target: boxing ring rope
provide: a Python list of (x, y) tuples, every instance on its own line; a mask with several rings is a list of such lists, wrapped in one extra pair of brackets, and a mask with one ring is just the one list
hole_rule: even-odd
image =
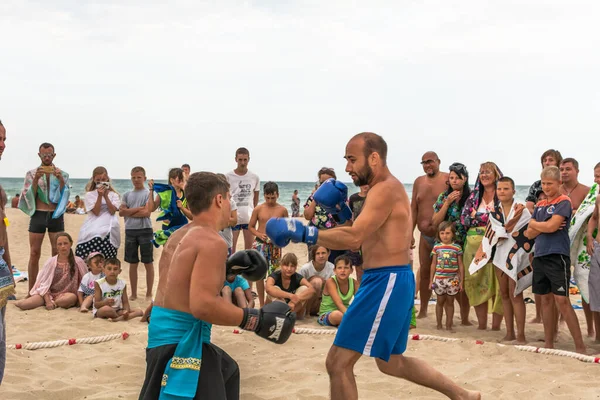
[(16, 344), (8, 345), (7, 348), (12, 349), (18, 349), (33, 350), (57, 347), (65, 345), (86, 344), (95, 344), (109, 341), (121, 338), (125, 340), (131, 335), (125, 331), (121, 333), (111, 334), (102, 336), (98, 336), (81, 338), (74, 338), (63, 340), (40, 342), (33, 342), (22, 344)]
[[(563, 350), (542, 348), (532, 346), (514, 345), (513, 347), (520, 351), (542, 354), (566, 357), (576, 359), (583, 362), (600, 364), (600, 357), (596, 357)], [(430, 335), (425, 335), (415, 334), (408, 337), (409, 340), (419, 340), (449, 342), (458, 342), (462, 339), (442, 337)], [(299, 328), (295, 328), (292, 333), (299, 334), (336, 335), (334, 334), (338, 331), (334, 329), (321, 329)], [(479, 340), (475, 340), (475, 344), (479, 345), (483, 345), (485, 341)], [(508, 346), (501, 344), (497, 344), (497, 346), (506, 347)]]

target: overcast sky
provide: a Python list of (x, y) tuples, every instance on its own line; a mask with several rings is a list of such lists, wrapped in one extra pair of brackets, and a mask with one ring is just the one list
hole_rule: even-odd
[(549, 147), (580, 160), (580, 182), (592, 183), (594, 166), (600, 159), (600, 1), (369, 1), (172, 1), (1, 0), (0, 5), (0, 117), (7, 129), (7, 147), (0, 165), (0, 176), (20, 176), (38, 164), (37, 146), (45, 140), (56, 145), (56, 164), (74, 177), (89, 177), (94, 166), (105, 165), (113, 178), (126, 178), (132, 165), (144, 165), (150, 177), (165, 177), (169, 167), (190, 163), (193, 171), (206, 170), (225, 172), (235, 167), (234, 152), (239, 145), (251, 149), (250, 167), (264, 180), (289, 181), (314, 181), (321, 165), (344, 171), (344, 145), (353, 134), (369, 130), (380, 134), (388, 141), (390, 169), (403, 181), (410, 184), (422, 171), (418, 161), (425, 150), (437, 150), (444, 169), (455, 160), (468, 164), (472, 184), (480, 162), (492, 159), (521, 185), (539, 179), (539, 155)]

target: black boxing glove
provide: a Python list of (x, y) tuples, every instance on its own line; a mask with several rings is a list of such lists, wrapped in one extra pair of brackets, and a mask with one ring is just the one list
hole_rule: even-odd
[(251, 308), (247, 308), (243, 309), (244, 315), (240, 328), (246, 330), (253, 331), (259, 336), (278, 344), (282, 344), (287, 341), (293, 330), (296, 319), (296, 313), (292, 311), (286, 303), (275, 301), (264, 306), (259, 310)]
[(247, 250), (239, 251), (231, 255), (226, 262), (226, 274), (242, 275), (246, 279), (249, 281), (257, 281), (265, 278), (268, 270), (268, 265), (266, 260), (262, 254), (255, 250)]

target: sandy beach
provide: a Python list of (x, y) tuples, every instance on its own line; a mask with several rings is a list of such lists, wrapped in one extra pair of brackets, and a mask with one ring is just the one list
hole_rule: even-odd
[[(46, 311), (43, 307), (32, 311), (20, 311), (9, 302), (7, 313), (7, 363), (4, 381), (0, 389), (0, 399), (137, 399), (145, 371), (145, 349), (147, 342), (147, 325), (136, 320), (116, 323), (95, 319), (89, 314), (80, 314), (77, 309)], [(498, 347), (497, 342), (505, 332), (478, 331), (473, 327), (459, 327), (458, 310), (455, 310), (456, 334), (435, 330), (434, 305), (429, 305), (429, 319), (418, 321), (416, 333), (458, 338), (461, 342), (410, 341), (406, 355), (426, 360), (467, 388), (481, 390), (485, 399), (587, 399), (599, 397), (600, 365), (585, 363), (569, 358), (522, 352), (510, 346)], [(214, 326), (212, 340), (238, 361), (241, 371), (241, 391), (243, 399), (328, 399), (328, 379), (325, 367), (325, 357), (333, 340), (333, 335), (294, 334), (285, 345), (274, 345), (248, 332), (233, 335), (233, 328)], [(379, 372), (372, 359), (363, 358), (358, 362), (355, 372), (361, 399), (439, 399), (444, 397), (432, 391)], [(13, 264), (26, 272), (29, 252), (27, 227), (30, 219), (18, 209), (6, 209), (10, 221), (9, 240)], [(13, 344), (103, 335), (124, 332), (131, 334), (127, 340), (118, 340), (92, 345), (83, 344), (31, 351), (10, 349)], [(526, 324), (526, 334), (531, 346), (539, 346), (543, 333), (542, 325)], [(65, 215), (66, 229), (75, 240), (85, 216)], [(565, 326), (561, 330), (557, 347), (566, 350), (575, 350)], [(295, 251), (302, 265), (307, 259), (306, 245), (292, 244), (283, 251)], [(44, 243), (40, 267), (51, 254), (47, 237)], [(17, 283), (18, 299), (26, 296), (27, 282)], [(303, 327), (320, 328), (314, 318), (296, 324)], [(139, 293), (145, 293), (145, 274), (140, 267)], [(148, 303), (143, 297), (132, 303), (132, 307), (145, 308)], [(576, 310), (583, 332), (586, 328), (583, 311)], [(528, 321), (535, 314), (535, 305), (527, 305)], [(128, 282), (128, 265), (124, 264), (121, 277)], [(586, 342), (595, 352), (600, 352), (600, 346), (593, 347), (591, 340), (586, 338)], [(161, 249), (155, 251), (155, 267), (161, 253)], [(484, 345), (475, 345), (475, 339), (484, 340)], [(123, 260), (123, 246), (119, 250), (119, 258)], [(576, 302), (580, 296), (573, 296), (572, 301)], [(476, 319), (473, 311), (470, 319)]]

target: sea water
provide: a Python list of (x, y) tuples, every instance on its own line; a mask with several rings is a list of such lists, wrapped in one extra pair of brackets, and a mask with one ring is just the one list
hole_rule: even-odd
[[(292, 195), (294, 190), (298, 190), (298, 196), (301, 202), (301, 207), (314, 190), (316, 182), (276, 182), (279, 187), (279, 203), (287, 207), (291, 216), (291, 211)], [(4, 189), (8, 196), (10, 205), (10, 200), (17, 193), (21, 192), (23, 185), (23, 178), (0, 178), (0, 184)], [(88, 179), (70, 179), (71, 192), (70, 199), (73, 200), (77, 194), (83, 196), (85, 193), (85, 187), (88, 183)], [(121, 194), (133, 189), (133, 185), (129, 179), (114, 179), (112, 183), (116, 191)], [(517, 186), (515, 198), (517, 201), (524, 202), (528, 192), (529, 186)], [(347, 182), (349, 196), (350, 195), (360, 190), (352, 182)], [(412, 184), (405, 184), (406, 190), (410, 199), (412, 193)], [(259, 195), (259, 202), (263, 202), (262, 186), (266, 183), (261, 181), (261, 191)], [(157, 182), (166, 183), (166, 181), (155, 180)]]

